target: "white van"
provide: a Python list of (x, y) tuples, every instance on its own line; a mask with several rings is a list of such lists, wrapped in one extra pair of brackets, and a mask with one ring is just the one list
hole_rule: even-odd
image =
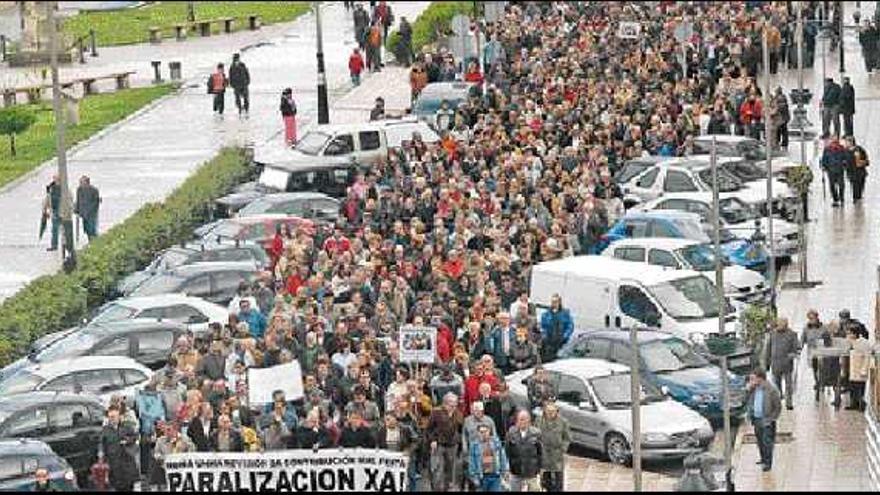
[[(576, 329), (583, 330), (641, 327), (646, 326), (663, 329), (702, 346), (706, 334), (718, 332), (718, 319), (719, 311), (714, 284), (707, 277), (693, 270), (667, 270), (662, 267), (630, 262), (602, 256), (586, 255), (545, 262), (535, 265), (531, 271), (530, 300), (540, 309), (547, 310), (552, 294), (559, 294), (572, 315)], [(734, 311), (728, 304), (725, 331), (735, 333), (737, 325)]]
[(425, 143), (434, 143), (440, 140), (439, 136), (425, 123), (412, 118), (396, 119), (350, 124), (331, 124), (315, 126), (305, 132), (293, 148), (283, 145), (283, 138), (277, 138), (257, 147), (254, 152), (254, 162), (264, 165), (279, 165), (297, 162), (319, 163), (322, 158), (342, 159), (352, 159), (361, 164), (370, 165), (387, 156), (388, 150), (401, 146), (404, 141), (411, 140), (414, 132), (418, 132)]

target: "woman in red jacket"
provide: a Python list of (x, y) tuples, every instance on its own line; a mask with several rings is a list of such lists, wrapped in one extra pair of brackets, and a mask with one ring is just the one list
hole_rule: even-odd
[(481, 73), (477, 62), (471, 62), (469, 65), (464, 77), (464, 80), (467, 82), (475, 83), (482, 86), (484, 79)]

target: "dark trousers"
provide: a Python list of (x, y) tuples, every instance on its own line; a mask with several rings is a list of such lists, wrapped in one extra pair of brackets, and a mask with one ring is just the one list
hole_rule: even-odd
[(858, 201), (862, 199), (866, 179), (867, 171), (864, 167), (858, 168), (853, 167), (853, 168), (847, 170), (847, 174), (853, 191), (853, 200)]
[(541, 483), (546, 492), (555, 493), (564, 491), (564, 472), (560, 471), (546, 471), (542, 473)]
[(770, 66), (770, 73), (775, 75), (778, 71), (779, 59), (779, 52), (771, 52), (769, 56)]
[(773, 452), (776, 432), (776, 423), (775, 421), (766, 426), (762, 425), (762, 421), (753, 418), (754, 431), (759, 451), (760, 459), (763, 465), (767, 467), (772, 467)]
[(58, 240), (61, 222), (60, 213), (52, 212), (51, 217), (51, 240), (50, 247), (55, 250), (58, 246)]
[(828, 135), (833, 123), (834, 134), (838, 137), (840, 136), (840, 128), (839, 107), (836, 105), (832, 106), (827, 106), (822, 109), (822, 136), (824, 137)]
[(91, 240), (95, 237), (97, 237), (97, 214), (93, 215), (87, 215), (80, 217), (82, 218), (83, 230), (88, 237), (89, 240)]
[(834, 203), (839, 203), (843, 201), (845, 190), (845, 185), (844, 176), (843, 172), (838, 174), (828, 174), (829, 179), (832, 198)]
[(214, 94), (213, 105), (213, 111), (218, 113), (222, 115), (224, 110), (225, 104), (225, 92), (219, 92)]
[(850, 397), (850, 407), (855, 409), (856, 408), (860, 409), (860, 410), (864, 408), (864, 397), (866, 385), (867, 383), (863, 382), (849, 381)]
[(775, 129), (777, 141), (777, 144), (783, 148), (787, 148), (789, 139), (788, 134), (788, 123), (783, 123), (778, 125)]
[(845, 113), (841, 113), (843, 121), (844, 135), (848, 136), (852, 136), (854, 131), (853, 130), (853, 113)]
[(247, 87), (241, 88), (234, 88), (235, 105), (241, 114), (242, 110), (249, 113), (249, 93)]

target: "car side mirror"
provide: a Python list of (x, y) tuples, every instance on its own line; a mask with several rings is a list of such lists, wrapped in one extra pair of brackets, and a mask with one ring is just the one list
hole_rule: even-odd
[(580, 410), (589, 411), (596, 411), (596, 408), (594, 404), (588, 401), (583, 401), (579, 402), (578, 407)]

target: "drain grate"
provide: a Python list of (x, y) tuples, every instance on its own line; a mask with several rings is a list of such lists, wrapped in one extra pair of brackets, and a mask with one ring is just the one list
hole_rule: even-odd
[[(775, 440), (775, 444), (785, 443), (789, 443), (793, 442), (795, 438), (792, 432), (777, 432)], [(754, 433), (744, 433), (742, 441), (743, 444), (756, 444), (757, 442)]]

